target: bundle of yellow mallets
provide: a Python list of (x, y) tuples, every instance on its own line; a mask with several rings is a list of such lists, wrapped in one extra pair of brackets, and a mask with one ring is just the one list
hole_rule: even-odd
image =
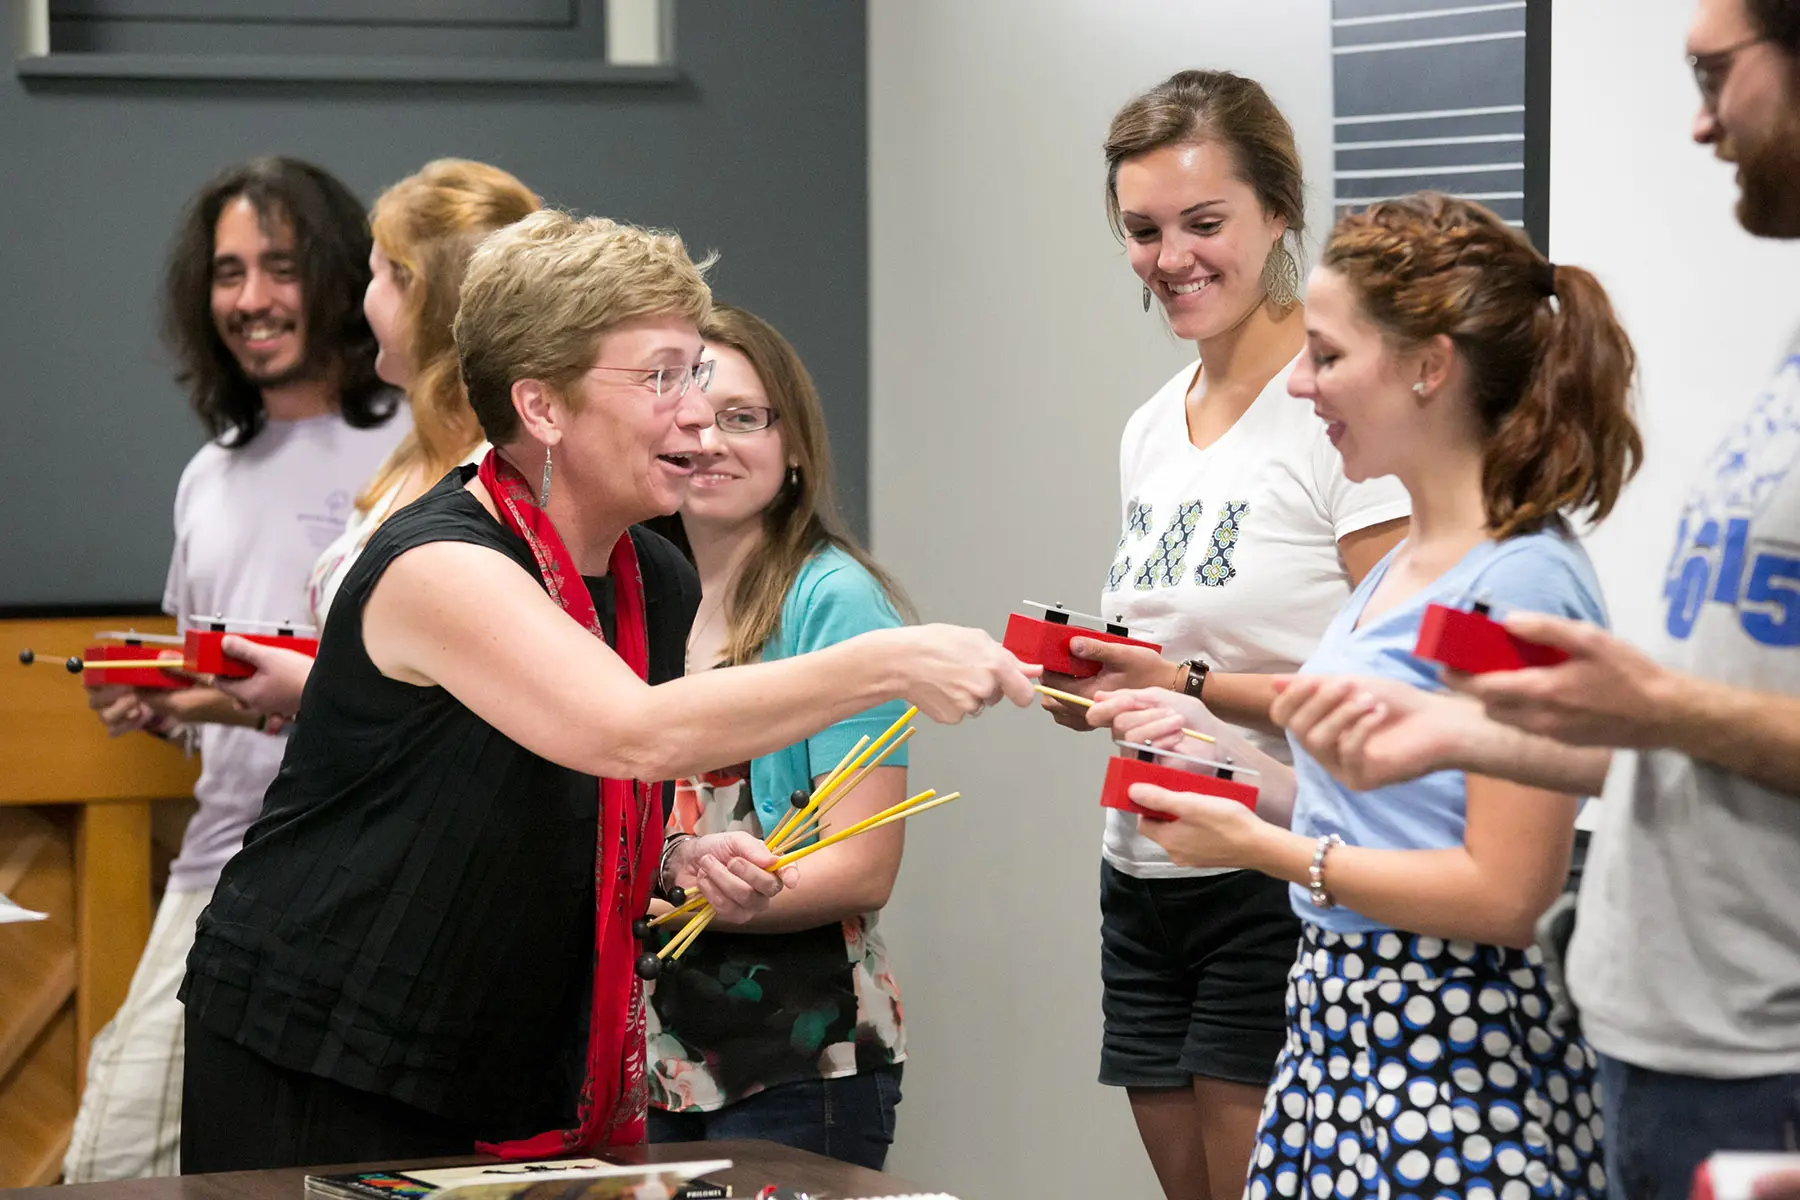
[[(874, 741), (864, 736), (811, 793), (795, 791), (791, 810), (764, 841), (779, 856), (771, 871), (777, 871), (827, 847), (957, 799), (961, 793), (953, 792), (940, 796), (933, 790), (924, 791), (869, 817), (797, 849), (800, 841), (817, 833), (825, 816), (917, 732), (909, 726), (918, 709), (911, 706)], [(686, 918), (686, 924), (657, 952), (644, 951), (636, 963), (636, 973), (643, 979), (656, 979), (665, 964), (676, 962), (716, 915), (710, 903), (696, 895), (657, 917), (641, 920), (635, 928), (641, 941), (654, 936), (654, 928)]]

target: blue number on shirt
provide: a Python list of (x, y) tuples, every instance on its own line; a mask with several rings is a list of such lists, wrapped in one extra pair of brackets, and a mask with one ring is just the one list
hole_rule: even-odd
[[(1727, 522), (1725, 542), (1721, 552), (1717, 582), (1713, 590), (1713, 600), (1734, 605), (1741, 591), (1749, 532), (1749, 522), (1738, 517)], [(1702, 533), (1716, 537), (1716, 523), (1708, 522)], [(1702, 544), (1711, 546), (1711, 540)]]
[[(1685, 640), (1691, 633), (1706, 600), (1711, 572), (1710, 558), (1702, 553), (1696, 553), (1674, 565), (1665, 583), (1664, 594), (1668, 601), (1666, 628), (1670, 636), (1678, 640)], [(1710, 522), (1695, 539), (1695, 547), (1710, 547), (1716, 539), (1716, 525)]]
[(1800, 559), (1765, 553), (1755, 559), (1744, 598), (1748, 603), (1774, 605), (1776, 612), (1740, 611), (1740, 623), (1747, 634), (1762, 645), (1785, 647), (1800, 645)]
[[(1697, 531), (1690, 546), (1694, 552), (1672, 564), (1663, 590), (1668, 603), (1665, 626), (1671, 637), (1682, 641), (1690, 636), (1707, 601), (1738, 607), (1739, 624), (1746, 634), (1762, 645), (1783, 647), (1800, 646), (1800, 559), (1772, 553), (1759, 554), (1749, 562), (1748, 585), (1745, 581), (1750, 522), (1738, 517), (1727, 522), (1722, 541), (1717, 521), (1708, 521)], [(1743, 610), (1739, 603), (1774, 607)]]

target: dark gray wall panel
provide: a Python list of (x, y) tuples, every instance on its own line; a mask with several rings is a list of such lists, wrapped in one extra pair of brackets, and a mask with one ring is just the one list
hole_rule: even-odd
[(604, 58), (605, 0), (217, 0), (50, 0), (50, 44), (55, 53), (226, 54), (312, 54), (558, 58)]
[(1548, 0), (1334, 0), (1332, 26), (1334, 77), (1334, 207), (1341, 214), (1374, 200), (1429, 188), (1481, 201), (1507, 220), (1525, 227), (1540, 247), (1548, 243)]
[[(683, 0), (676, 15), (678, 85), (613, 88), (30, 80), (0, 70), (0, 406), (7, 435), (1, 443), (0, 607), (141, 602), (159, 596), (169, 548), (169, 512), (179, 471), (201, 439), (155, 337), (155, 302), (165, 250), (183, 204), (212, 171), (239, 158), (278, 151), (313, 159), (338, 174), (365, 199), (433, 157), (459, 154), (505, 166), (558, 205), (678, 229), (697, 252), (723, 252), (713, 277), (719, 297), (754, 308), (783, 328), (804, 355), (824, 394), (848, 506), (859, 529), (865, 526), (868, 357), (865, 8), (851, 0), (785, 0), (778, 4)], [(17, 50), (0, 40), (7, 64)]]

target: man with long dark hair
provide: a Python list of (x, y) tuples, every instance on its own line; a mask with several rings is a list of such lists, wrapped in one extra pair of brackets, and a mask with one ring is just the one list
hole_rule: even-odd
[(338, 411), (352, 428), (378, 428), (395, 413), (399, 398), (378, 379), (374, 365), (377, 346), (362, 309), (371, 243), (364, 206), (340, 182), (313, 164), (273, 156), (235, 165), (222, 172), (193, 202), (169, 258), (163, 334), (181, 364), (178, 379), (189, 387), (193, 407), (210, 434), (232, 448), (247, 445), (270, 418), (291, 420)]
[[(395, 396), (374, 375), (375, 341), (361, 310), (371, 244), (363, 206), (338, 180), (311, 164), (272, 156), (234, 165), (215, 177), (191, 203), (169, 256), (164, 303), (164, 333), (209, 439), (184, 470), (175, 501), (175, 543), (163, 606), (184, 624), (192, 614), (217, 614), (240, 621), (294, 621), (306, 612), (306, 582), (319, 552), (341, 531), (355, 495), (405, 431)], [(89, 702), (113, 735), (142, 730), (162, 737), (193, 736), (203, 754), (196, 813), (187, 828), (147, 945), (121, 1011), (93, 1040), (87, 1082), (63, 1173), (69, 1183), (177, 1173), (183, 1053), (182, 1008), (176, 997), (196, 924), (225, 862), (239, 847), (282, 760), (285, 743), (277, 727), (207, 686), (169, 693), (104, 686), (90, 690)]]

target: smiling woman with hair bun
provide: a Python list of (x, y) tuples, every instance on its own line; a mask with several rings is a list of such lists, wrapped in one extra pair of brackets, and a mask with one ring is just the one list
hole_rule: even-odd
[[(1084, 694), (1122, 688), (1172, 688), (1205, 700), (1221, 742), (1247, 761), (1289, 761), (1284, 741), (1267, 722), (1273, 677), (1298, 667), (1359, 580), (1404, 533), (1408, 500), (1392, 479), (1350, 484), (1321, 423), (1285, 390), (1306, 339), (1299, 293), (1304, 222), (1302, 170), (1290, 125), (1259, 83), (1225, 71), (1180, 71), (1123, 106), (1104, 139), (1107, 211), (1149, 310), (1153, 302), (1176, 336), (1196, 343), (1199, 361), (1181, 368), (1127, 423), (1120, 450), (1122, 530), (1098, 611), (1163, 647), (1165, 654), (1077, 640), (1075, 650), (1104, 664), (1096, 678), (1051, 681)], [(1147, 1151), (1168, 1197), (1237, 1197), (1242, 1189), (1263, 1095), (1283, 1040), (1285, 979), (1300, 930), (1282, 885), (1251, 872), (1183, 869), (1139, 833), (1135, 816), (1109, 813), (1102, 862), (1103, 1083), (1126, 1088)], [(1063, 724), (1087, 729), (1086, 714), (1047, 702)]]

